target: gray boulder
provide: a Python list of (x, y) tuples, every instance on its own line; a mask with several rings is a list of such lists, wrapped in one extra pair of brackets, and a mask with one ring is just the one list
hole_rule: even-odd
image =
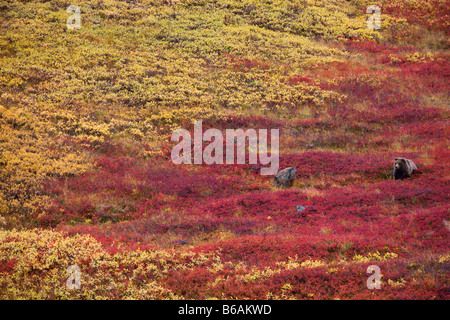
[(288, 188), (292, 187), (297, 170), (291, 166), (280, 171), (276, 174), (274, 178), (274, 182), (275, 186), (283, 188)]

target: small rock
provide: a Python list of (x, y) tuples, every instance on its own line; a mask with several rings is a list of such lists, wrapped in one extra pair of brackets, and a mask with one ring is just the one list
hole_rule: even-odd
[(280, 171), (275, 175), (274, 180), (274, 184), (278, 187), (287, 188), (292, 187), (297, 170), (291, 166)]
[(306, 209), (306, 207), (305, 206), (297, 205), (297, 209), (298, 213), (300, 213)]
[(182, 245), (186, 245), (187, 243), (187, 241), (185, 240), (178, 240), (171, 243), (175, 244), (174, 245), (178, 246)]
[(417, 196), (424, 194), (432, 194), (433, 192), (434, 191), (427, 189), (423, 189), (425, 190), (418, 190), (415, 195), (416, 196)]

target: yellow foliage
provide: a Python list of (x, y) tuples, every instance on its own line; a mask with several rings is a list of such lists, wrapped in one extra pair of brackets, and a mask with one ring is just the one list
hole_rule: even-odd
[(376, 261), (385, 261), (390, 259), (394, 259), (398, 257), (397, 253), (392, 252), (388, 252), (384, 254), (384, 255), (377, 251), (378, 252), (373, 253), (369, 253), (365, 256), (359, 255), (358, 254), (353, 257), (354, 262), (362, 263)]

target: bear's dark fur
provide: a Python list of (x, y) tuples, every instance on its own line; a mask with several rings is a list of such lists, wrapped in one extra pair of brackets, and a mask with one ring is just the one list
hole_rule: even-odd
[(394, 167), (394, 172), (393, 172), (395, 181), (396, 180), (400, 179), (402, 180), (411, 176), (414, 171), (417, 170), (417, 167), (412, 160), (401, 158), (395, 158)]

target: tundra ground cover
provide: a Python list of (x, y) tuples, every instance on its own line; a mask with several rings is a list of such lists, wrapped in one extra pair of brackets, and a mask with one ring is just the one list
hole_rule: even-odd
[[(5, 1), (0, 7), (0, 295), (2, 299), (449, 299), (449, 207), (448, 94), (449, 90), (448, 1), (284, 1), (184, 0), (174, 3), (162, 1), (79, 1), (82, 29), (67, 30), (66, 1)], [(271, 177), (259, 175), (260, 165), (173, 165), (171, 134), (176, 128), (192, 128), (195, 120), (203, 120), (203, 129), (280, 129), (280, 168), (293, 167), (298, 171), (293, 187), (284, 191), (273, 187)], [(413, 159), (419, 169), (409, 180), (392, 180), (393, 159), (397, 156)], [(367, 29), (365, 11), (369, 4), (381, 6), (381, 31)], [(378, 265), (382, 274), (380, 290), (366, 288), (367, 266)], [(68, 266), (77, 265), (81, 272), (81, 289), (69, 290), (66, 285)]]

